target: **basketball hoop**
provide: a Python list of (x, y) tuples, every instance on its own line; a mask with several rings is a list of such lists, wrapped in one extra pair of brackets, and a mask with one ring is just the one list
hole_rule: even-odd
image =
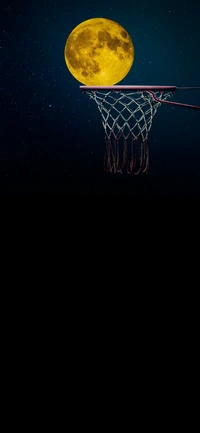
[[(152, 125), (153, 118), (156, 113), (158, 108), (162, 103), (194, 109), (200, 109), (200, 107), (196, 106), (169, 101), (166, 100), (173, 97), (173, 93), (178, 89), (182, 89), (175, 86), (122, 86), (116, 85), (114, 86), (80, 86), (82, 93), (86, 93), (89, 97), (95, 101), (101, 114), (103, 127), (104, 127), (106, 148), (104, 162), (104, 170), (111, 173), (121, 173), (125, 171), (129, 174), (137, 174), (141, 172), (147, 172), (149, 164), (148, 139), (148, 135)], [(185, 90), (190, 88), (181, 88)]]

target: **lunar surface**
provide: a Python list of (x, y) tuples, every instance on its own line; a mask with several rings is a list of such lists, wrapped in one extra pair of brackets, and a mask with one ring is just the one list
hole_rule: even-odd
[(111, 20), (103, 18), (95, 18), (83, 22), (73, 29), (68, 38), (65, 45), (64, 54), (66, 64), (71, 74), (81, 83), (85, 85), (113, 85), (121, 81), (128, 73), (134, 61), (134, 47), (131, 38), (125, 29), (117, 23)]

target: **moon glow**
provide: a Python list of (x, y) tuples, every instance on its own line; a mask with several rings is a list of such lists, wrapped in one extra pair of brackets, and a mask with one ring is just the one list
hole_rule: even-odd
[(131, 38), (125, 29), (117, 23), (111, 20), (103, 18), (93, 18), (83, 22), (73, 29), (66, 42), (64, 52), (64, 56), (66, 64), (71, 74), (81, 83), (85, 85), (114, 85), (123, 79), (128, 73), (134, 61), (134, 47)]

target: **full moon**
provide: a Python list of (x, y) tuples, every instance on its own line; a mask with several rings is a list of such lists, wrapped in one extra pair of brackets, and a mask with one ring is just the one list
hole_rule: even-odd
[(81, 83), (85, 85), (113, 85), (121, 81), (128, 73), (134, 61), (134, 47), (131, 38), (125, 29), (115, 21), (103, 18), (92, 18), (81, 23), (73, 29), (68, 38), (65, 45), (64, 54), (66, 64), (71, 74)]

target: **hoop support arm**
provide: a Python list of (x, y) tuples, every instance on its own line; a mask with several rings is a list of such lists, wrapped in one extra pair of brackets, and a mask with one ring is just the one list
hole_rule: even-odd
[(158, 98), (157, 97), (153, 91), (148, 90), (147, 92), (152, 95), (153, 99), (157, 102), (159, 102), (165, 104), (176, 106), (180, 106), (185, 108), (189, 108), (193, 109), (200, 110), (200, 106), (197, 106), (188, 104), (173, 102), (171, 101), (161, 100)]

